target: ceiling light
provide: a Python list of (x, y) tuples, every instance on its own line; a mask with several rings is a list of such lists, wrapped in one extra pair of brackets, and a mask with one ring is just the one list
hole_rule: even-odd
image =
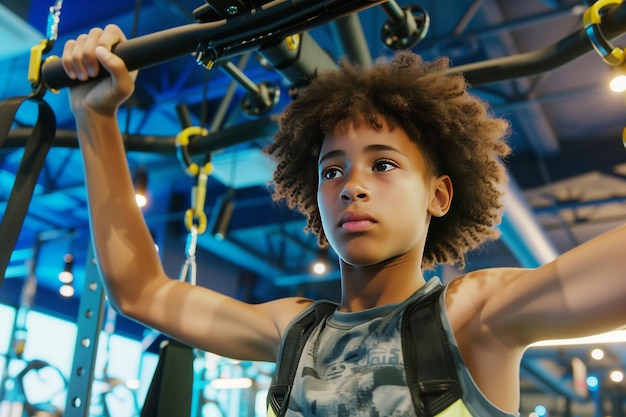
[(60, 295), (66, 298), (70, 298), (76, 293), (72, 284), (63, 284), (59, 289), (59, 291)]
[(592, 358), (595, 360), (599, 360), (603, 359), (605, 355), (604, 350), (603, 350), (599, 348), (594, 348), (590, 353), (591, 358)]
[(59, 290), (60, 295), (66, 298), (70, 298), (74, 295), (75, 291), (73, 284), (74, 280), (73, 270), (74, 260), (74, 256), (70, 253), (66, 253), (63, 258), (64, 266), (63, 270), (59, 273), (58, 278), (62, 284)]
[(58, 278), (61, 283), (66, 284), (71, 284), (74, 280), (73, 271), (72, 273), (74, 261), (73, 255), (69, 253), (66, 253), (63, 258), (64, 265), (64, 269), (58, 274)]
[(251, 388), (253, 384), (252, 379), (248, 378), (219, 378), (211, 381), (210, 386), (215, 389), (244, 389)]
[(146, 206), (148, 204), (147, 183), (148, 179), (147, 176), (147, 172), (143, 169), (139, 169), (136, 173), (134, 179), (135, 197), (137, 205), (141, 208)]
[(327, 249), (320, 249), (316, 258), (311, 265), (311, 269), (312, 273), (319, 276), (323, 275), (327, 273), (330, 267), (330, 261)]
[(621, 93), (626, 91), (626, 64), (622, 63), (614, 68), (612, 80), (609, 83), (609, 88), (614, 92)]
[(312, 266), (312, 270), (314, 274), (319, 275), (323, 275), (327, 270), (327, 266), (323, 261), (319, 260), (317, 260)]
[(623, 329), (614, 331), (595, 335), (586, 337), (568, 339), (548, 340), (534, 343), (529, 346), (531, 347), (561, 346), (593, 344), (614, 343), (622, 343), (626, 342), (626, 329)]
[(622, 371), (618, 370), (615, 370), (610, 373), (610, 377), (611, 381), (618, 383), (622, 382), (624, 379), (624, 375)]

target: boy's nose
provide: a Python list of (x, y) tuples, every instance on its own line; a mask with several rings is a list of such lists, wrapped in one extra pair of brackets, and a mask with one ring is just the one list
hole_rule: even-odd
[(348, 182), (344, 187), (340, 195), (341, 200), (348, 202), (348, 201), (363, 200), (365, 201), (368, 200), (370, 195), (367, 189), (361, 185)]

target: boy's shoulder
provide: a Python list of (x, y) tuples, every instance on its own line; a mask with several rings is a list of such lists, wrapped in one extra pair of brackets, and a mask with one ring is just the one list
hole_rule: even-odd
[(280, 335), (282, 336), (290, 323), (300, 315), (305, 310), (313, 304), (313, 300), (302, 297), (287, 297), (277, 299), (263, 303), (264, 308), (268, 309), (273, 317)]
[(477, 317), (484, 317), (483, 310), (488, 303), (498, 298), (507, 285), (519, 278), (529, 271), (529, 269), (519, 268), (491, 268), (469, 272), (454, 279), (448, 283), (445, 297), (446, 309), (450, 322), (454, 329), (464, 328), (471, 320)]

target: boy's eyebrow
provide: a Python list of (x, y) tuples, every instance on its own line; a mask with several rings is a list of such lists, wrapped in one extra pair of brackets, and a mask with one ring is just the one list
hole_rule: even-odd
[[(406, 155), (398, 149), (392, 146), (383, 144), (373, 144), (365, 147), (364, 149), (364, 153), (367, 153), (383, 151), (390, 151), (398, 153), (402, 155)], [(334, 157), (340, 156), (346, 153), (342, 150), (338, 149), (336, 150), (332, 150), (328, 152), (319, 158), (318, 164), (321, 164), (325, 160)]]

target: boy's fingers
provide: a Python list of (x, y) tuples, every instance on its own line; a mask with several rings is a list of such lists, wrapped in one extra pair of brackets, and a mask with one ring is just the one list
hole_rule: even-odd
[[(83, 34), (79, 36), (74, 40), (67, 41), (64, 46), (63, 54), (61, 58), (63, 67), (70, 78), (75, 79), (77, 78), (83, 81), (98, 76), (100, 69), (100, 60), (107, 62), (108, 69), (113, 70), (120, 68), (118, 63), (116, 63), (114, 55), (106, 52), (111, 50), (113, 46), (127, 39), (120, 28), (114, 25), (107, 25), (104, 30), (100, 28), (94, 28), (90, 30), (88, 34)], [(106, 51), (100, 51), (97, 56), (95, 49), (99, 47), (103, 47)]]
[(121, 96), (126, 97), (131, 94), (134, 88), (134, 73), (129, 73), (123, 60), (111, 52), (110, 50), (103, 46), (98, 46), (95, 51), (96, 56), (101, 63), (105, 70), (107, 70), (112, 76), (115, 89), (118, 90)]
[(74, 43), (69, 59), (70, 59), (73, 70), (77, 78), (81, 80), (87, 80), (87, 69), (85, 65), (84, 54), (85, 56), (85, 45), (88, 40), (88, 36), (83, 34), (78, 37)]
[(76, 44), (76, 40), (69, 40), (64, 44), (64, 48), (61, 57), (61, 62), (64, 69), (70, 79), (76, 79), (77, 76), (72, 59), (72, 52)]
[(123, 32), (118, 26), (110, 24), (105, 27), (98, 39), (98, 45), (106, 47), (107, 49), (111, 49), (115, 45), (126, 40), (126, 37)]
[[(82, 56), (83, 72), (78, 74), (79, 79), (84, 80), (90, 77), (94, 77), (98, 75), (100, 67), (99, 62), (95, 54), (95, 50), (99, 43), (99, 41), (103, 34), (103, 30), (99, 28), (92, 28), (89, 32), (83, 45), (82, 50)], [(81, 74), (84, 78), (81, 78)]]

